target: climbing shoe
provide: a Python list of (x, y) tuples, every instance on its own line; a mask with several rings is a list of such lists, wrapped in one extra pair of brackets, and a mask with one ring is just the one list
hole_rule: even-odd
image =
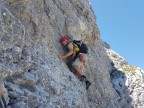
[(89, 90), (87, 89), (91, 86), (91, 82), (87, 81), (85, 82), (86, 84), (86, 90)]
[(87, 81), (87, 78), (83, 75), (82, 75), (79, 80), (82, 82)]

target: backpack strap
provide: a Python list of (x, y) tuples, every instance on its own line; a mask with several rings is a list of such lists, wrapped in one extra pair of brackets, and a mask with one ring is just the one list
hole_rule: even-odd
[(78, 44), (73, 43), (73, 50), (74, 52), (72, 56), (73, 56), (74, 59), (77, 55), (77, 54), (79, 51), (80, 50), (78, 46), (76, 45)]
[(73, 44), (74, 43), (80, 48), (83, 43), (81, 40), (73, 40)]
[(73, 43), (75, 43), (79, 48), (81, 53), (89, 54), (88, 53), (88, 49), (87, 45), (80, 40), (74, 40)]

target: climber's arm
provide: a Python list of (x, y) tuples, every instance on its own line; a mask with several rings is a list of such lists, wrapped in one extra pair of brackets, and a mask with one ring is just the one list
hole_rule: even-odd
[(73, 44), (71, 43), (67, 45), (69, 46), (68, 47), (69, 51), (65, 54), (61, 56), (59, 56), (60, 59), (64, 59), (70, 56), (74, 53), (73, 48)]

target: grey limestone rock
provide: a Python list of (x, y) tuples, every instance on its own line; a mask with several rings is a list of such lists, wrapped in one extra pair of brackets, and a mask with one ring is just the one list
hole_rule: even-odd
[[(98, 28), (96, 24), (96, 18), (90, 4), (88, 0), (0, 0), (0, 78), (5, 82), (6, 86), (10, 100), (12, 104), (8, 106), (11, 108), (130, 108), (134, 105), (134, 108), (143, 107), (143, 92), (140, 91), (143, 90), (143, 71), (139, 69), (138, 70), (137, 74), (133, 75), (134, 74), (129, 75), (129, 72), (124, 76), (122, 68), (129, 64), (122, 58), (118, 55), (112, 52), (109, 45), (100, 41), (100, 34)], [(58, 55), (59, 55), (65, 52), (65, 51), (59, 42), (59, 40), (63, 35), (67, 35), (74, 39), (80, 39), (88, 45), (90, 52), (88, 55), (88, 64), (86, 70), (84, 73), (87, 77), (92, 83), (87, 92), (85, 88), (85, 85), (80, 82), (75, 74), (72, 72), (70, 70), (66, 64), (66, 61), (58, 59)], [(134, 97), (132, 102), (130, 96)], [(132, 79), (135, 79), (135, 82), (132, 82)], [(129, 89), (131, 92), (127, 93)], [(110, 54), (112, 58), (109, 57)]]

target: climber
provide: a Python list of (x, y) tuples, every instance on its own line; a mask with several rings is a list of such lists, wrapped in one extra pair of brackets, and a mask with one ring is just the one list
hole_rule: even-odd
[(68, 48), (68, 52), (67, 53), (63, 55), (59, 55), (59, 59), (65, 59), (71, 56), (72, 56), (73, 60), (72, 66), (75, 71), (75, 73), (81, 82), (85, 82), (86, 84), (86, 90), (90, 87), (91, 83), (82, 72), (83, 68), (86, 67), (87, 61), (87, 57), (85, 53), (80, 51), (81, 50), (75, 42), (76, 40), (70, 42), (68, 37), (67, 36), (63, 36), (60, 40), (60, 41), (62, 45), (67, 47)]
[(0, 108), (7, 108), (7, 103), (5, 97), (6, 99), (7, 94), (6, 87), (5, 89), (3, 81), (0, 80)]

